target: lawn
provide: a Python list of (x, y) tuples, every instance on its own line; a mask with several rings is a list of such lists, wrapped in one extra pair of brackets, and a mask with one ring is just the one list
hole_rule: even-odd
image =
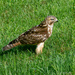
[[(75, 18), (75, 7), (74, 0), (54, 0), (0, 0), (0, 75), (75, 75), (75, 50), (74, 52), (75, 44), (75, 28), (74, 24)], [(22, 46), (18, 46), (8, 51), (4, 52), (3, 53), (1, 48), (6, 45), (11, 41), (18, 37), (20, 34), (26, 31), (34, 26), (38, 25), (39, 24), (49, 15), (53, 15), (58, 18), (59, 22), (54, 24), (53, 32), (51, 37), (47, 40), (45, 41), (45, 45), (43, 51), (43, 53), (39, 55), (36, 55), (34, 51), (33, 52), (34, 48), (33, 46), (29, 46), (31, 48), (28, 48), (28, 46)], [(73, 28), (73, 32), (72, 30)]]

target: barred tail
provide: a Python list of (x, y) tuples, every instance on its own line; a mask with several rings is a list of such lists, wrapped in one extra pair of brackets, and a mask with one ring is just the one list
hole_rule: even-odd
[(8, 50), (16, 46), (21, 45), (21, 43), (17, 40), (19, 39), (16, 39), (12, 41), (7, 45), (2, 48), (4, 52), (5, 51)]

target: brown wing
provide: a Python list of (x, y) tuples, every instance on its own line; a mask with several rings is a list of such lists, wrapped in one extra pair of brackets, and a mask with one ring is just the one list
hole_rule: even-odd
[(18, 37), (18, 38), (22, 44), (37, 44), (41, 42), (43, 42), (48, 38), (47, 27), (48, 26), (43, 26), (37, 25), (39, 26), (36, 26), (29, 30), (24, 33)]

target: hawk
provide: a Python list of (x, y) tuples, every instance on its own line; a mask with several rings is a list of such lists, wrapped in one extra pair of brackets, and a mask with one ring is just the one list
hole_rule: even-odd
[(10, 49), (16, 46), (21, 45), (31, 44), (32, 45), (37, 45), (36, 50), (35, 49), (36, 54), (42, 53), (43, 48), (44, 46), (44, 42), (51, 36), (54, 23), (59, 21), (57, 19), (55, 16), (49, 16), (45, 18), (44, 21), (43, 21), (38, 25), (21, 34), (18, 38), (12, 41), (7, 45), (4, 47), (3, 46), (3, 51), (9, 50)]

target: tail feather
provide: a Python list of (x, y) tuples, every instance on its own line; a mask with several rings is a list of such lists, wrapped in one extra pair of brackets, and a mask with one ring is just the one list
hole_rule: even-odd
[(7, 45), (2, 48), (4, 52), (5, 51), (8, 50), (16, 46), (21, 45), (20, 41), (17, 39), (16, 39), (12, 41)]

